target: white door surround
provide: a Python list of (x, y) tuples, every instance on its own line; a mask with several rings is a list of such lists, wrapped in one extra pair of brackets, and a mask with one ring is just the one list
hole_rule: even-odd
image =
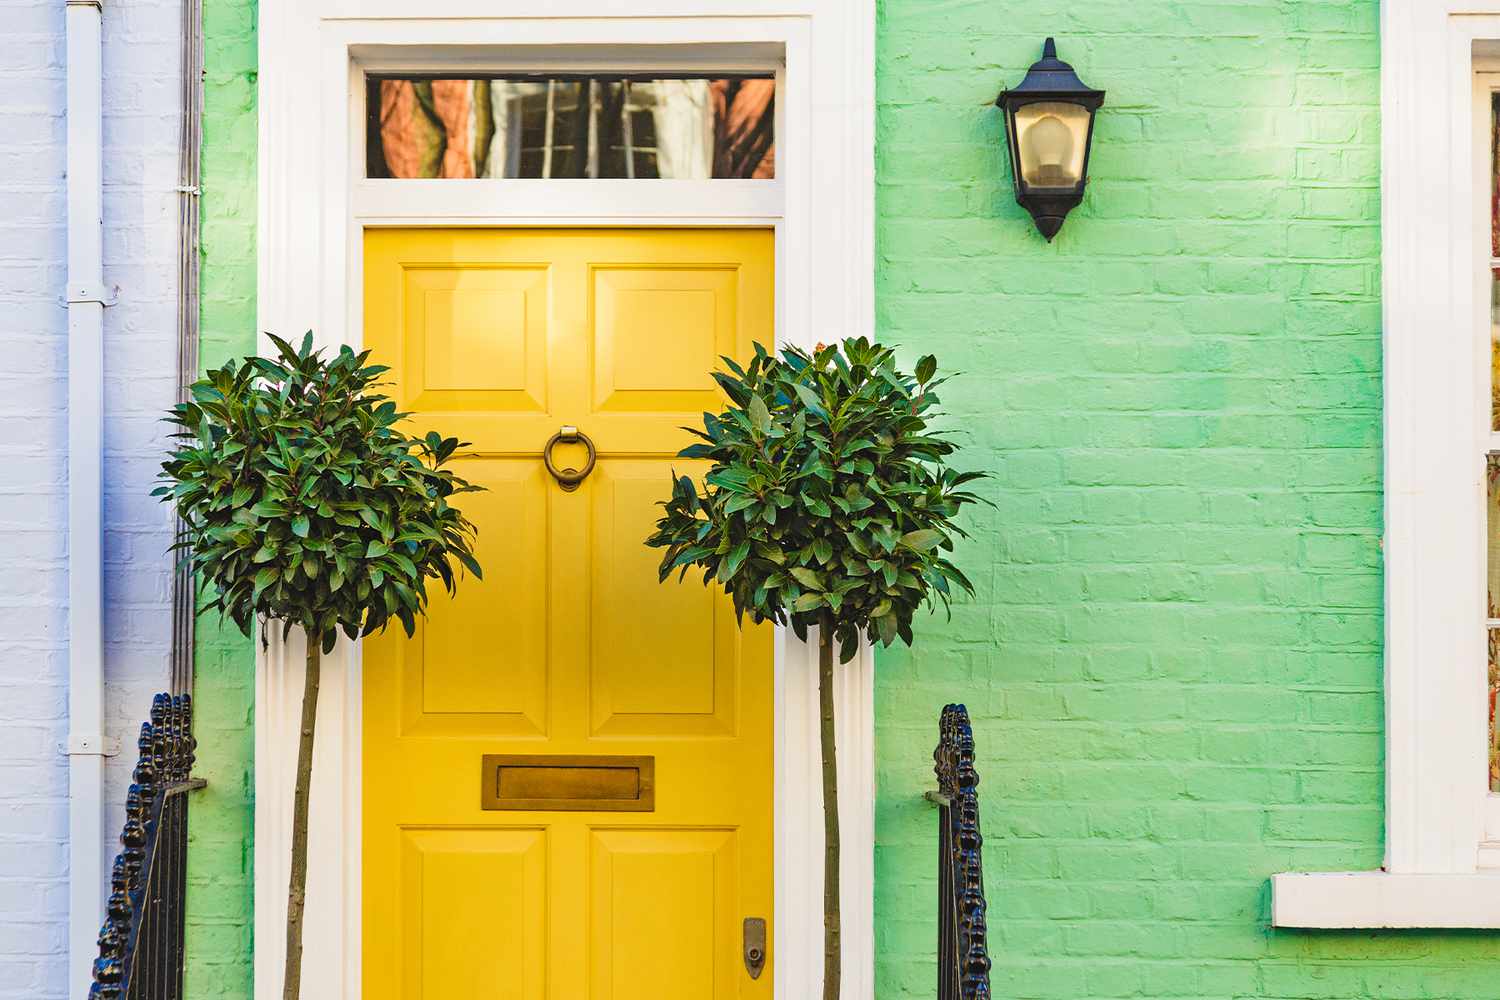
[[(362, 230), (381, 225), (592, 225), (760, 226), (776, 229), (777, 339), (805, 345), (873, 331), (874, 135), (874, 8), (872, 0), (552, 0), (523, 9), (512, 0), (260, 0), (258, 329), (296, 336), (311, 328), (320, 343), (358, 345), (362, 328)], [(775, 70), (778, 76), (776, 181), (369, 181), (362, 179), (364, 72), (562, 68)], [(361, 696), (359, 644), (343, 643), (324, 661), (311, 816), (309, 894), (304, 943), (304, 995), (332, 1000), (358, 1000), (361, 994)], [(821, 822), (815, 654), (783, 629), (776, 641), (774, 974), (778, 998), (817, 996), (821, 986)], [(255, 749), (255, 995), (264, 1000), (280, 997), (293, 769), (302, 677), (302, 645), (272, 637), (257, 657)], [(838, 695), (846, 1000), (873, 998), (873, 660), (868, 649), (841, 671)]]

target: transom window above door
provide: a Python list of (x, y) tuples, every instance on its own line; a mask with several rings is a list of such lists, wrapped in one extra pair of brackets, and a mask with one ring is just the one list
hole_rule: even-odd
[(775, 79), (770, 73), (684, 76), (592, 73), (484, 76), (371, 75), (367, 77), (366, 175), (371, 178), (429, 179), (502, 178), (561, 179), (771, 179), (775, 177)]

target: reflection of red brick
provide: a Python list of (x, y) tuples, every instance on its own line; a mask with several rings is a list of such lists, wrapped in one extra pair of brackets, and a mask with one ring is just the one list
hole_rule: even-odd
[(1497, 761), (1494, 751), (1495, 739), (1497, 689), (1492, 683), (1489, 689), (1488, 701), (1489, 713), (1489, 728), (1491, 744), (1491, 750), (1489, 766), (1490, 787), (1491, 791), (1500, 791), (1500, 761)]
[(715, 134), (713, 176), (717, 178), (749, 178), (766, 179), (774, 177), (774, 103), (775, 81), (767, 79), (713, 80), (709, 87), (715, 119)]
[(446, 132), (446, 144), (442, 160), (440, 176), (446, 178), (473, 178), (475, 174), (470, 148), (469, 124), (472, 82), (467, 80), (437, 80), (432, 82), (433, 106)]
[(390, 176), (398, 178), (423, 177), (421, 146), (418, 136), (419, 129), (426, 124), (425, 115), (418, 102), (412, 82), (404, 80), (383, 80), (380, 86), (380, 130), (383, 153)]
[(383, 80), (380, 89), (380, 129), (382, 148), (390, 176), (398, 178), (471, 178), (475, 176), (469, 128), (472, 82), (465, 80), (443, 80), (427, 82), (404, 80)]

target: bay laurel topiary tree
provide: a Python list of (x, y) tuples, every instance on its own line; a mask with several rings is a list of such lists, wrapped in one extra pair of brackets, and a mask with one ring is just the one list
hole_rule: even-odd
[(809, 353), (792, 347), (772, 356), (760, 344), (744, 368), (725, 357), (729, 371), (713, 373), (730, 403), (720, 415), (705, 414), (701, 441), (682, 450), (679, 457), (711, 461), (701, 486), (688, 476), (677, 477), (649, 545), (664, 548), (660, 578), (701, 567), (705, 584), (716, 581), (731, 595), (738, 616), (787, 625), (803, 640), (815, 629), (819, 656), (820, 724), (824, 813), (825, 999), (838, 1000), (840, 985), (839, 820), (832, 688), (835, 646), (841, 663), (856, 656), (862, 636), (885, 645), (912, 641), (911, 620), (918, 609), (937, 601), (946, 607), (956, 591), (972, 593), (972, 584), (948, 558), (955, 539), (965, 534), (955, 521), (964, 506), (981, 499), (963, 487), (987, 473), (954, 471), (946, 462), (957, 446), (929, 426), (938, 413), (936, 360), (923, 357), (911, 375), (897, 369), (893, 349), (858, 338)]
[(163, 485), (153, 492), (174, 506), (185, 528), (182, 543), (209, 597), (205, 605), (234, 621), (247, 634), (279, 624), (285, 635), (298, 626), (306, 636), (306, 666), (294, 797), (292, 855), (289, 881), (284, 998), (294, 1000), (300, 995), (301, 934), (306, 888), (308, 812), (321, 656), (331, 651), (340, 632), (352, 639), (382, 630), (394, 619), (409, 637), (428, 604), (428, 580), (439, 580), (451, 594), (463, 569), (482, 575), (471, 551), (477, 530), (451, 502), (456, 494), (476, 489), (443, 467), (461, 443), (434, 433), (412, 438), (396, 427), (405, 415), (377, 389), (384, 366), (367, 364), (369, 355), (344, 347), (331, 357), (314, 351), (310, 332), (299, 347), (272, 336), (278, 356), (228, 363), (191, 387), (191, 401), (176, 406), (167, 419), (178, 427), (176, 450), (163, 465)]

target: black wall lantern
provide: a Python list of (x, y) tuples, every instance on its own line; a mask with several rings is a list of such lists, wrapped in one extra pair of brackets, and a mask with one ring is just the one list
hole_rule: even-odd
[(1105, 91), (1086, 88), (1070, 65), (1058, 59), (1054, 39), (1047, 38), (1042, 59), (1033, 64), (1020, 84), (1001, 93), (995, 102), (1005, 114), (1016, 200), (1031, 213), (1040, 232), (1050, 242), (1060, 229), (1068, 212), (1081, 202), (1085, 188), (1095, 112), (1104, 103)]

